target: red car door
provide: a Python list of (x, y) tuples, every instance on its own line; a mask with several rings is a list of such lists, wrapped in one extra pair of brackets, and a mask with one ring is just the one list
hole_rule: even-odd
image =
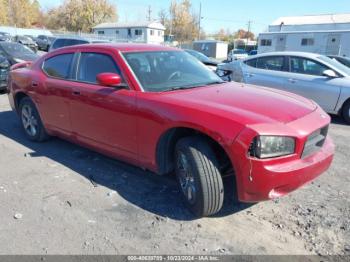
[(97, 83), (96, 76), (101, 73), (117, 73), (121, 75), (121, 72), (112, 54), (106, 53), (96, 53), (82, 52), (78, 63), (78, 67), (76, 75), (77, 79), (74, 89), (72, 92), (73, 96), (70, 111), (73, 131), (79, 141), (94, 147), (99, 150), (133, 162), (137, 162), (136, 120), (136, 95), (135, 91), (127, 88), (118, 88), (102, 86)]
[(74, 57), (74, 53), (64, 53), (49, 58), (44, 61), (42, 66), (43, 72), (43, 81), (39, 81), (33, 80), (32, 85), (38, 92), (39, 98), (41, 95), (40, 104), (40, 111), (42, 115), (42, 118), (46, 125), (50, 130), (54, 130), (65, 135), (71, 135), (72, 130), (69, 110), (72, 91), (73, 84), (70, 80), (72, 76), (72, 69)]

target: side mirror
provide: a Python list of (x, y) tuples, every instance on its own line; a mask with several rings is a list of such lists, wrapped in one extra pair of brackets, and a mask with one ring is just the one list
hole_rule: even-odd
[(333, 70), (328, 69), (327, 71), (326, 69), (323, 73), (323, 76), (330, 78), (337, 78), (338, 76)]
[(122, 80), (119, 74), (111, 73), (101, 73), (97, 75), (97, 81), (100, 85), (104, 86), (115, 87), (123, 87)]

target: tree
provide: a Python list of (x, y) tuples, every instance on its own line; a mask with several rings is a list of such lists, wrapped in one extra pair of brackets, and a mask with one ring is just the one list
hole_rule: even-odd
[(96, 25), (105, 22), (117, 21), (117, 11), (115, 6), (111, 4), (108, 0), (66, 0), (63, 4), (56, 8), (49, 10), (46, 21), (47, 27), (53, 29), (64, 29), (70, 31), (78, 31), (89, 32)]
[(234, 38), (237, 39), (245, 39), (254, 40), (255, 38), (255, 37), (254, 33), (246, 31), (244, 29), (240, 29), (234, 34)]
[(8, 23), (8, 0), (0, 0), (0, 24), (5, 25), (9, 24)]
[(0, 0), (0, 23), (20, 27), (30, 27), (35, 24), (40, 20), (40, 5), (37, 0), (31, 1), (33, 0)]
[(163, 23), (166, 28), (166, 34), (174, 35), (175, 39), (181, 43), (188, 41), (191, 41), (198, 37), (199, 28), (198, 27), (198, 17), (193, 13), (191, 1), (189, 0), (184, 0), (176, 1), (178, 0), (173, 0), (170, 5), (168, 14), (164, 9), (159, 12), (158, 16), (161, 23)]

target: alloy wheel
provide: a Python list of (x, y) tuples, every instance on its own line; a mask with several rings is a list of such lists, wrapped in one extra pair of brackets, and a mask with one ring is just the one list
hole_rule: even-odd
[(29, 136), (33, 137), (37, 134), (38, 128), (38, 121), (33, 113), (33, 109), (28, 105), (24, 105), (22, 108), (21, 117), (22, 115), (22, 123), (24, 128), (26, 132)]
[(177, 161), (178, 169), (178, 175), (181, 188), (183, 193), (187, 200), (190, 204), (194, 204), (196, 201), (196, 189), (195, 182), (188, 159), (187, 158), (182, 152), (179, 152)]

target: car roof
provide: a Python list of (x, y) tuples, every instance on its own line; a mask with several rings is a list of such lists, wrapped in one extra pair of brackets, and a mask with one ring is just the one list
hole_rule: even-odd
[(70, 50), (75, 51), (76, 49), (85, 48), (89, 48), (89, 49), (93, 48), (100, 49), (98, 48), (105, 49), (112, 49), (123, 52), (136, 52), (157, 51), (180, 51), (180, 49), (161, 45), (151, 44), (126, 43), (93, 43), (95, 44), (83, 45), (79, 45), (69, 46), (57, 49), (57, 51), (68, 50)]
[(284, 52), (270, 52), (264, 53), (249, 57), (247, 60), (249, 59), (262, 57), (271, 56), (298, 56), (312, 59), (316, 59), (321, 56), (322, 56), (321, 54), (304, 52), (282, 51)]

